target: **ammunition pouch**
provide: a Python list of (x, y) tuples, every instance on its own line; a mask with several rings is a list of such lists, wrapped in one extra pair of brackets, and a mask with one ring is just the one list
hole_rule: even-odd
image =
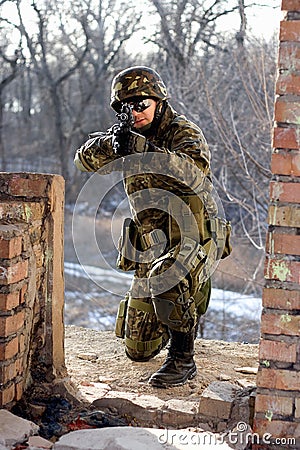
[(230, 241), (231, 227), (231, 223), (224, 219), (217, 217), (209, 219), (208, 228), (215, 243), (217, 248), (217, 259), (223, 259), (230, 255), (232, 248)]
[[(214, 243), (211, 247), (212, 256), (217, 260), (225, 258), (231, 253), (232, 248), (230, 242), (231, 224), (224, 219), (206, 210), (207, 206), (203, 204), (202, 200), (197, 195), (182, 195), (179, 200), (171, 198), (169, 203), (170, 223), (169, 233), (172, 246), (178, 242), (182, 238), (181, 234), (195, 240), (199, 239), (205, 249), (207, 254), (210, 255), (208, 241), (212, 239)], [(176, 218), (181, 217), (183, 221), (181, 230), (176, 223)], [(183, 201), (188, 207), (183, 207)]]
[(195, 292), (194, 297), (197, 313), (198, 316), (204, 315), (207, 310), (209, 303), (211, 295), (211, 291), (212, 287), (211, 278), (208, 278), (207, 281), (202, 284), (200, 288)]
[(116, 264), (118, 268), (124, 271), (136, 270), (137, 257), (137, 253), (141, 248), (140, 235), (137, 227), (134, 221), (130, 218), (126, 218), (123, 223), (122, 233), (119, 240), (118, 245), (119, 254), (117, 260)]
[(189, 272), (193, 271), (198, 267), (199, 263), (205, 259), (207, 255), (204, 247), (190, 237), (184, 236), (183, 238), (182, 245), (180, 246), (178, 254), (176, 256), (176, 260)]
[(125, 334), (125, 323), (127, 310), (129, 297), (129, 293), (127, 293), (124, 299), (121, 300), (119, 306), (117, 314), (115, 328), (115, 332), (116, 336), (120, 338), (124, 338)]

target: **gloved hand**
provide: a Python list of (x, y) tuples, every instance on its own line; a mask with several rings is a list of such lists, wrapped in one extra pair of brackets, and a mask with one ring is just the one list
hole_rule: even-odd
[(129, 144), (129, 137), (130, 131), (128, 128), (122, 127), (118, 125), (114, 125), (111, 129), (112, 135), (112, 142), (113, 152), (117, 155), (121, 156), (125, 156), (131, 153), (130, 151)]
[(144, 136), (132, 130), (126, 131), (121, 130), (116, 127), (113, 131), (113, 135), (112, 140), (113, 148), (115, 153), (121, 156), (125, 156), (130, 154), (139, 153), (143, 153), (147, 151), (149, 144)]
[(113, 152), (112, 147), (112, 142), (111, 135), (106, 132), (97, 132), (89, 135), (89, 139), (77, 150), (75, 155), (74, 162), (76, 166), (79, 170), (86, 171), (95, 171), (101, 168), (104, 164), (109, 162), (116, 158)]

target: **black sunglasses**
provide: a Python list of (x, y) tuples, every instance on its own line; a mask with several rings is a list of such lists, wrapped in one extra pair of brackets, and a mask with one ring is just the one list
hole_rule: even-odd
[[(137, 112), (142, 112), (144, 111), (151, 106), (151, 100), (150, 98), (146, 98), (144, 99), (132, 101), (124, 102), (122, 103), (125, 104), (129, 105), (131, 109)], [(121, 110), (121, 106), (117, 109)]]

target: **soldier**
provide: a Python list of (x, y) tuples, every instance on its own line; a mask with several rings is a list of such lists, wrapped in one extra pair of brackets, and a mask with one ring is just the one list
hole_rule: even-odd
[[(133, 123), (125, 132), (115, 125), (105, 132), (96, 133), (76, 151), (75, 162), (78, 169), (85, 171), (97, 171), (111, 162), (123, 158), (124, 183), (134, 219), (125, 221), (118, 262), (119, 269), (135, 271), (131, 287), (125, 298), (120, 303), (116, 324), (116, 335), (124, 339), (127, 356), (135, 361), (147, 361), (158, 353), (170, 341), (167, 358), (161, 368), (148, 380), (153, 387), (165, 387), (182, 385), (195, 376), (197, 371), (194, 359), (194, 344), (199, 318), (207, 309), (211, 291), (210, 271), (206, 269), (210, 261), (226, 257), (230, 252), (229, 237), (230, 227), (218, 215), (218, 209), (210, 194), (210, 154), (207, 143), (200, 128), (175, 111), (169, 103), (167, 89), (159, 74), (150, 67), (138, 66), (124, 69), (113, 79), (111, 89), (111, 106), (118, 114), (124, 104), (132, 111)], [(136, 163), (130, 155), (148, 156), (147, 171), (126, 172), (126, 157), (128, 167)], [(137, 257), (132, 253), (130, 258), (123, 250), (127, 248), (129, 241), (135, 252), (142, 255), (146, 252), (149, 258)], [(163, 164), (168, 171), (160, 174), (158, 168)], [(153, 173), (148, 169), (153, 166)]]

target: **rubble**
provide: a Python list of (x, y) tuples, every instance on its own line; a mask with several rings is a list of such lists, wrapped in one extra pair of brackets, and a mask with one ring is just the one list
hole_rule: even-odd
[(37, 434), (39, 430), (39, 426), (30, 421), (24, 419), (13, 414), (5, 409), (0, 409), (0, 444), (5, 448), (10, 448), (18, 444), (26, 442), (31, 435)]
[[(253, 390), (249, 389), (245, 391), (230, 382), (212, 382), (203, 393), (200, 402), (196, 400), (171, 399), (164, 401), (154, 395), (146, 395), (108, 390), (94, 391), (104, 395), (91, 403), (89, 409), (85, 409), (74, 418), (74, 411), (70, 410), (69, 405), (59, 399), (49, 401), (41, 418), (40, 426), (4, 410), (0, 410), (0, 450), (19, 450), (18, 444), (25, 444), (28, 450), (50, 449), (59, 450), (128, 450), (133, 448), (170, 449), (186, 449), (195, 448), (196, 440), (201, 449), (211, 449), (216, 445), (221, 449), (231, 449), (225, 442), (226, 436), (242, 422), (251, 431), (250, 420), (252, 416), (250, 409), (250, 400)], [(87, 387), (92, 390), (93, 382)]]

